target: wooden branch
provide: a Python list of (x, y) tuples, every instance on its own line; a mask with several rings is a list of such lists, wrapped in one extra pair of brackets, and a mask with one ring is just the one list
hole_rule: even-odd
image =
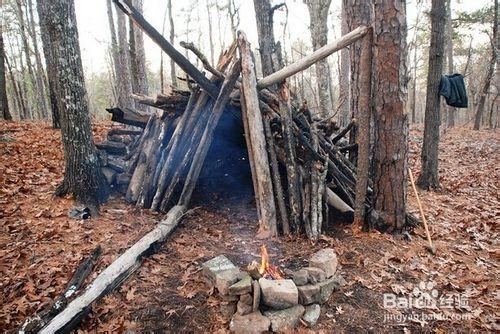
[(331, 189), (327, 188), (326, 191), (326, 195), (328, 204), (333, 207), (339, 211), (343, 213), (348, 212), (354, 212), (354, 210), (347, 204), (334, 192)]
[(216, 99), (218, 95), (219, 89), (208, 79), (192, 64), (165, 39), (149, 22), (147, 22), (140, 12), (132, 5), (130, 0), (113, 0), (116, 5), (135, 22), (137, 26), (143, 30), (166, 54), (170, 56), (173, 61), (185, 72), (204, 90), (213, 98)]
[(213, 138), (214, 131), (229, 99), (229, 97), (238, 78), (241, 70), (241, 66), (240, 62), (236, 62), (229, 71), (229, 73), (224, 81), (220, 91), (219, 97), (216, 101), (205, 127), (202, 137), (194, 155), (184, 186), (183, 190), (178, 203), (182, 205), (188, 206), (191, 196), (196, 184), (209, 148)]
[(242, 65), (242, 95), (244, 95), (246, 114), (248, 118), (248, 126), (252, 148), (252, 151), (258, 190), (258, 194), (257, 198), (260, 203), (260, 235), (264, 237), (277, 234), (276, 209), (274, 198), (265, 138), (261, 111), (259, 107), (259, 99), (256, 85), (255, 68), (252, 57), (250, 47), (243, 32), (239, 32), (238, 37), (238, 41)]
[(175, 206), (169, 212), (165, 220), (161, 221), (154, 229), (139, 240), (102, 272), (98, 276), (87, 288), (84, 293), (75, 299), (60, 313), (49, 322), (39, 333), (43, 334), (45, 333), (68, 332), (76, 326), (90, 310), (92, 303), (98, 300), (103, 296), (121, 285), (125, 279), (129, 277), (140, 265), (143, 257), (152, 251), (163, 242), (169, 236), (180, 221), (186, 211), (186, 207), (182, 206)]
[(354, 30), (338, 39), (338, 40), (324, 46), (317, 50), (294, 63), (258, 81), (258, 89), (262, 89), (283, 81), (287, 78), (299, 72), (304, 70), (335, 52), (355, 42), (364, 36), (368, 32), (368, 27), (364, 26), (360, 26)]
[(193, 43), (181, 41), (180, 44), (182, 47), (193, 52), (200, 60), (202, 63), (205, 69), (220, 79), (224, 79), (224, 75), (219, 71), (213, 67), (205, 56)]
[(331, 140), (332, 143), (335, 144), (349, 132), (356, 123), (356, 119), (354, 119), (343, 129), (333, 138)]

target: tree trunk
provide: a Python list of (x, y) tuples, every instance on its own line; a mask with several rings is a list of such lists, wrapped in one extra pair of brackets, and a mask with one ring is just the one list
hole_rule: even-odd
[(488, 68), (478, 100), (475, 118), (474, 125), (474, 130), (479, 130), (485, 107), (486, 97), (489, 91), (495, 68), (497, 60), (498, 34), (498, 0), (495, 0), (494, 14), (493, 31), (493, 36), (491, 42), (491, 55), (490, 62)]
[[(94, 209), (107, 198), (108, 190), (106, 183), (101, 171), (99, 157), (92, 138), (92, 131), (87, 102), (87, 96), (83, 74), (74, 4), (73, 0), (43, 0), (46, 4), (47, 14), (45, 18), (49, 35), (50, 45), (56, 69), (55, 74), (55, 79), (57, 83), (58, 105), (60, 111), (62, 140), (65, 157), (65, 173), (63, 182), (56, 191), (57, 196), (72, 192), (76, 201), (89, 206)], [(61, 22), (67, 23), (62, 26)]]
[[(143, 31), (139, 28), (135, 27), (131, 19), (130, 21), (130, 44), (131, 68), (133, 93), (148, 95), (149, 88), (148, 84), (147, 75), (146, 60), (144, 48)], [(143, 0), (134, 0), (133, 3), (134, 7), (141, 13), (143, 8)], [(144, 111), (150, 110), (145, 104), (136, 103), (136, 109)]]
[(119, 96), (120, 94), (119, 92), (121, 83), (118, 80), (118, 74), (120, 70), (119, 66), (120, 62), (118, 51), (118, 47), (116, 33), (115, 25), (113, 16), (113, 12), (111, 0), (106, 0), (107, 5), (107, 9), (108, 21), (110, 32), (110, 50), (112, 58), (113, 68), (115, 79), (113, 87), (115, 101), (115, 105), (118, 105)]
[[(169, 18), (170, 31), (169, 34), (169, 40), (170, 44), (174, 45), (174, 42), (175, 34), (173, 17), (172, 8), (172, 0), (167, 0), (167, 6)], [(173, 86), (178, 86), (175, 67), (175, 63), (173, 59), (171, 59), (170, 64), (170, 71), (171, 81)]]
[(18, 110), (19, 120), (24, 120), (27, 113), (27, 112), (19, 82), (17, 81), (15, 77), (11, 66), (5, 53), (4, 54), (4, 61), (7, 67), (8, 73), (9, 71), (9, 76), (14, 94), (17, 102)]
[(17, 16), (19, 21), (20, 31), (20, 36), (22, 41), (26, 63), (26, 66), (28, 71), (28, 75), (33, 93), (33, 97), (36, 102), (35, 103), (37, 110), (35, 111), (38, 118), (42, 119), (46, 112), (45, 98), (43, 92), (43, 86), (39, 88), (34, 72), (33, 65), (31, 61), (31, 52), (27, 37), (27, 29), (25, 23), (24, 15), (21, 2), (18, 0), (16, 0), (17, 6)]
[(207, 0), (206, 6), (208, 22), (209, 34), (210, 57), (211, 65), (213, 66), (217, 65), (215, 63), (215, 57), (214, 53), (215, 53), (214, 47), (213, 34), (212, 19), (211, 10), (212, 4)]
[(257, 27), (259, 46), (259, 53), (260, 55), (262, 72), (264, 77), (270, 75), (283, 67), (283, 62), (281, 58), (281, 54), (280, 45), (275, 42), (273, 23), (273, 17), (275, 8), (272, 8), (270, 0), (254, 0), (254, 4)]
[(44, 55), (47, 74), (48, 82), (49, 94), (52, 116), (52, 125), (54, 129), (58, 129), (61, 127), (60, 122), (60, 113), (58, 107), (56, 92), (57, 91), (55, 78), (56, 72), (55, 65), (55, 61), (51, 47), (50, 37), (47, 28), (46, 20), (47, 16), (47, 6), (46, 1), (42, 0), (37, 0), (37, 9), (39, 20), (41, 34), (42, 44)]
[(12, 116), (10, 112), (7, 96), (6, 85), (6, 81), (5, 58), (5, 52), (3, 38), (3, 19), (0, 23), (0, 118), (7, 120), (12, 120)]
[[(341, 50), (340, 61), (339, 86), (339, 123), (342, 128), (348, 125), (350, 121), (350, 105), (349, 82), (349, 51), (346, 47)], [(342, 1), (341, 16), (341, 34), (345, 36), (349, 31), (346, 5), (346, 1)]]
[(117, 17), (117, 54), (118, 64), (116, 73), (117, 85), (117, 106), (121, 108), (133, 108), (133, 101), (130, 96), (132, 92), (132, 83), (130, 67), (130, 62), (127, 39), (126, 15), (119, 10), (116, 11)]
[(446, 3), (442, 0), (432, 0), (431, 17), (431, 39), (429, 53), (426, 104), (424, 126), (424, 136), (421, 156), (422, 160), (421, 173), (417, 183), (422, 189), (439, 188), (438, 167), (438, 156), (440, 117), (440, 97), (438, 93), (439, 85), (443, 70), (445, 27), (446, 21), (442, 19), (446, 14)]
[[(447, 16), (446, 29), (447, 37), (446, 50), (447, 56), (448, 74), (453, 74), (454, 70), (453, 49), (453, 32), (452, 19), (451, 4), (451, 0), (446, 0), (447, 4)], [(447, 122), (446, 126), (449, 128), (454, 127), (455, 123), (455, 113), (457, 109), (448, 105), (446, 108), (447, 116)]]
[[(331, 0), (304, 0), (308, 7), (310, 18), (310, 30), (313, 49), (316, 50), (327, 44), (327, 39), (328, 29), (327, 25), (328, 13), (331, 2)], [(333, 113), (330, 95), (330, 84), (331, 79), (329, 75), (329, 68), (327, 58), (319, 61), (315, 64), (317, 85), (319, 98), (319, 105), (318, 116), (322, 118), (327, 118)]]
[(405, 224), (407, 156), (408, 147), (407, 143), (408, 127), (405, 106), (407, 96), (406, 63), (407, 46), (406, 41), (407, 34), (406, 27), (406, 10), (404, 0), (396, 0), (384, 1), (376, 0), (374, 9), (374, 42), (375, 48), (374, 77), (374, 110), (373, 185), (373, 209), (377, 210), (387, 225), (388, 231), (400, 231)]

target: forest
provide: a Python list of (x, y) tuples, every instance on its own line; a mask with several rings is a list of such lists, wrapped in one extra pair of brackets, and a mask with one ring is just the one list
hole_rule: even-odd
[(180, 332), (255, 333), (278, 332), (319, 333), (342, 332), (499, 332), (497, 278), (499, 265), (497, 253), (500, 199), (498, 23), (498, 0), (0, 0), (0, 288), (0, 331), (7, 333), (107, 333)]

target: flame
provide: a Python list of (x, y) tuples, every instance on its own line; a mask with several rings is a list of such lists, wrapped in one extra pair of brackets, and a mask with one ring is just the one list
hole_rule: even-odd
[(261, 245), (261, 263), (259, 268), (258, 269), (259, 273), (265, 278), (271, 277), (273, 279), (278, 280), (283, 279), (283, 276), (280, 269), (276, 266), (270, 264), (269, 259), (269, 255), (267, 249), (265, 245)]

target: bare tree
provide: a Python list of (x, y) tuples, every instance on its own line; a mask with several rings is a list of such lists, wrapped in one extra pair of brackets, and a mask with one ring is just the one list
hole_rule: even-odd
[[(447, 10), (446, 35), (447, 40), (446, 43), (446, 53), (448, 72), (449, 74), (453, 74), (454, 70), (453, 51), (453, 32), (452, 17), (451, 4), (451, 0), (446, 0)], [(449, 128), (454, 127), (455, 123), (455, 113), (457, 109), (451, 106), (446, 106), (447, 118), (447, 122), (446, 126)]]
[(440, 97), (438, 93), (439, 85), (443, 70), (443, 65), (445, 29), (446, 21), (442, 19), (446, 14), (446, 3), (442, 0), (432, 0), (432, 5), (430, 14), (431, 18), (431, 37), (429, 53), (426, 102), (423, 146), (421, 156), (422, 160), (421, 173), (417, 182), (422, 189), (439, 188), (438, 167), (438, 156), (440, 117)]
[(273, 18), (275, 10), (284, 5), (284, 3), (272, 7), (270, 0), (254, 0), (254, 4), (257, 27), (259, 46), (259, 53), (260, 55), (262, 72), (263, 76), (269, 75), (283, 67), (283, 61), (281, 55), (281, 49), (280, 44), (275, 42), (274, 33)]
[(481, 91), (478, 99), (476, 112), (474, 124), (474, 130), (479, 130), (485, 107), (486, 97), (490, 89), (492, 79), (494, 74), (497, 61), (498, 34), (498, 0), (495, 0), (494, 13), (493, 32), (493, 36), (490, 37), (491, 43), (491, 56), (486, 75), (483, 82)]
[[(327, 44), (328, 26), (327, 27), (328, 13), (331, 2), (331, 0), (304, 0), (308, 7), (310, 19), (310, 30), (313, 49), (316, 50)], [(332, 105), (330, 95), (330, 89), (331, 81), (329, 68), (327, 59), (323, 59), (315, 64), (317, 82), (319, 99), (319, 116), (322, 118), (326, 118), (332, 114)]]
[(33, 92), (36, 108), (36, 112), (37, 116), (41, 119), (47, 114), (46, 110), (45, 97), (43, 91), (43, 84), (40, 88), (39, 84), (43, 83), (41, 80), (37, 80), (34, 71), (33, 65), (31, 61), (31, 53), (30, 46), (28, 40), (26, 22), (22, 4), (20, 0), (16, 0), (17, 8), (17, 16), (20, 29), (20, 37), (22, 42), (26, 65), (31, 86)]
[(46, 10), (46, 1), (37, 0), (37, 13), (38, 13), (41, 37), (46, 69), (49, 95), (52, 117), (52, 125), (54, 129), (60, 128), (60, 116), (57, 102), (56, 91), (57, 91), (55, 79), (55, 69), (54, 58), (52, 54), (51, 45), (49, 38), (50, 38), (44, 18), (47, 15)]
[[(58, 90), (58, 101), (61, 119), (61, 132), (66, 165), (64, 179), (56, 191), (56, 195), (63, 195), (67, 193), (72, 193), (76, 201), (89, 206), (94, 209), (107, 198), (108, 189), (101, 171), (99, 157), (92, 138), (92, 131), (86, 96), (86, 92), (78, 38), (78, 32), (74, 4), (73, 0), (38, 0), (45, 2), (47, 11), (42, 20), (46, 20), (46, 24), (56, 69), (55, 73)], [(65, 22), (64, 26), (61, 22)]]
[(3, 38), (3, 19), (0, 22), (0, 118), (7, 120), (12, 120), (12, 116), (10, 112), (7, 95), (6, 80), (5, 57), (5, 52)]
[[(169, 41), (172, 45), (174, 44), (175, 32), (172, 9), (172, 4), (171, 0), (167, 0), (167, 4), (169, 19), (170, 30), (169, 37)], [(171, 81), (173, 86), (177, 86), (177, 80), (175, 66), (175, 62), (171, 58), (170, 65), (171, 77)]]
[[(147, 95), (149, 90), (147, 75), (146, 59), (144, 47), (144, 42), (142, 30), (135, 27), (133, 22), (130, 18), (129, 24), (130, 32), (129, 39), (132, 86), (132, 90), (133, 92)], [(134, 0), (133, 5), (138, 11), (142, 13), (143, 7), (143, 0)], [(144, 104), (136, 103), (135, 105), (136, 109), (143, 110), (149, 110)]]
[(389, 231), (398, 232), (405, 226), (407, 158), (408, 122), (405, 112), (405, 106), (407, 95), (406, 63), (407, 45), (406, 41), (407, 35), (405, 0), (388, 0), (386, 1), (376, 1), (374, 8), (374, 43), (375, 47), (374, 72), (374, 109), (373, 182), (374, 186), (373, 205), (385, 221)]
[(117, 98), (117, 105), (122, 108), (130, 108), (133, 106), (133, 102), (130, 95), (131, 95), (132, 91), (129, 50), (129, 46), (127, 42), (127, 26), (126, 17), (124, 13), (119, 10), (116, 11), (117, 17), (117, 54), (118, 64), (116, 72)]

